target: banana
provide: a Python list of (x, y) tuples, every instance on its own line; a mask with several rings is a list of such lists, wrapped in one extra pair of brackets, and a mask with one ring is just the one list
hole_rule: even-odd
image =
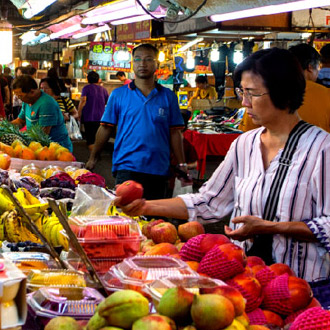
[(59, 222), (57, 218), (49, 218), (49, 219), (45, 225), (44, 224), (43, 229), (44, 235), (48, 241), (52, 243), (51, 240), (51, 232), (54, 226), (56, 226)]
[(6, 237), (5, 236), (5, 230), (4, 225), (3, 218), (1, 215), (0, 222), (0, 241), (4, 241)]
[(41, 240), (35, 235), (31, 232), (23, 225), (22, 225), (20, 229), (21, 231), (21, 240), (24, 241), (28, 241), (28, 240), (35, 243), (41, 243)]
[(18, 188), (16, 193), (15, 191), (13, 194), (22, 206), (28, 205), (30, 204), (26, 198), (25, 195), (23, 188)]
[(53, 245), (54, 246), (58, 246), (60, 245), (58, 237), (59, 237), (60, 233), (59, 233), (63, 228), (61, 224), (59, 223), (55, 225), (54, 225), (51, 230), (50, 234), (51, 239), (50, 240)]
[(7, 193), (5, 192), (3, 188), (0, 187), (0, 213), (14, 209), (14, 206), (10, 199), (7, 197)]
[(27, 189), (23, 188), (21, 189), (24, 189), (25, 197), (29, 203), (30, 205), (39, 204), (40, 204), (40, 200), (31, 194)]
[(8, 240), (8, 241), (13, 242), (19, 242), (20, 240), (20, 220), (19, 218), (16, 210), (13, 210), (9, 212), (8, 213), (4, 219), (5, 228)]
[(23, 207), (25, 211), (28, 215), (33, 215), (37, 213), (42, 213), (46, 210), (47, 210), (49, 206), (48, 203), (38, 203), (40, 204), (24, 205), (23, 206)]
[(63, 229), (63, 227), (62, 227), (59, 232), (58, 235), (58, 239), (59, 245), (63, 246), (64, 250), (67, 251), (69, 250), (69, 242), (67, 238), (67, 237), (64, 236), (61, 232)]

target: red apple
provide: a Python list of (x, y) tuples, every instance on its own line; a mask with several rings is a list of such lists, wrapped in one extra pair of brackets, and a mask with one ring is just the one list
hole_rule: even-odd
[(260, 265), (264, 266), (266, 265), (262, 258), (255, 256), (248, 256), (247, 259), (247, 265), (252, 268), (253, 266)]
[(295, 276), (295, 274), (291, 268), (287, 265), (282, 263), (276, 263), (269, 266), (270, 270), (272, 270), (275, 274), (277, 276), (285, 274), (285, 273), (291, 276)]
[(277, 314), (271, 311), (265, 310), (263, 310), (263, 312), (265, 316), (267, 321), (267, 325), (273, 325), (277, 326), (281, 328), (283, 327), (284, 323), (283, 319)]
[(172, 224), (168, 222), (164, 222), (153, 226), (151, 230), (151, 237), (152, 239), (156, 244), (165, 242), (173, 244), (176, 242), (177, 238), (177, 232), (176, 227)]
[(181, 240), (181, 241), (186, 242), (191, 238), (201, 234), (204, 234), (205, 232), (203, 225), (196, 221), (191, 221), (193, 222), (189, 222), (179, 225), (178, 228), (178, 235)]
[(246, 258), (247, 258), (243, 249), (240, 247), (232, 243), (227, 243), (218, 246), (219, 250), (225, 255), (228, 260), (236, 260), (237, 262), (242, 264), (244, 268), (246, 265)]
[(289, 302), (288, 302), (292, 307), (294, 311), (307, 307), (310, 303), (313, 297), (313, 293), (311, 288), (307, 281), (303, 279), (293, 276), (289, 276), (289, 281), (288, 285), (290, 294)]
[(241, 292), (241, 293), (246, 300), (246, 306), (245, 311), (250, 312), (259, 307), (262, 301), (262, 288), (259, 282), (255, 277), (242, 274), (239, 274), (227, 281), (227, 284), (232, 286)]
[(156, 220), (153, 220), (144, 225), (143, 224), (142, 230), (142, 234), (148, 238), (149, 239), (151, 239), (151, 229), (153, 226), (164, 222), (164, 220), (160, 219)]
[(219, 286), (211, 288), (201, 288), (200, 290), (200, 294), (218, 294), (223, 296), (230, 300), (233, 304), (235, 311), (235, 317), (239, 316), (243, 314), (245, 310), (246, 301), (242, 294), (241, 295), (240, 291), (228, 285), (221, 285), (223, 286)]
[(230, 243), (230, 239), (226, 236), (221, 234), (206, 234), (204, 238), (202, 240), (200, 244), (200, 251), (204, 253), (205, 254), (210, 250), (216, 245), (220, 245), (228, 243)]
[(146, 252), (152, 248), (155, 244), (152, 239), (149, 239), (141, 243), (141, 252), (145, 253)]
[(121, 205), (126, 205), (132, 202), (137, 199), (141, 199), (143, 195), (143, 188), (141, 184), (136, 182), (132, 180), (128, 180), (117, 186), (116, 191), (116, 195), (121, 198), (121, 202), (120, 200)]
[(7, 170), (10, 166), (11, 162), (11, 158), (8, 154), (4, 153), (1, 152), (0, 155), (0, 168), (4, 170)]

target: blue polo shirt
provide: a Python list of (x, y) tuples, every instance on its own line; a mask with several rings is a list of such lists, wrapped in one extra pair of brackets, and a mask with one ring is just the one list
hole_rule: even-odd
[(72, 143), (70, 139), (65, 125), (64, 118), (62, 114), (59, 106), (56, 100), (52, 97), (42, 91), (41, 90), (41, 95), (37, 101), (32, 105), (23, 102), (21, 110), (18, 117), (26, 122), (26, 125), (28, 129), (35, 124), (38, 124), (43, 127), (52, 126), (49, 135), (50, 139), (54, 142), (57, 142), (64, 147), (68, 149), (72, 152), (73, 148)]
[(112, 91), (103, 116), (100, 123), (104, 125), (108, 124), (117, 126), (117, 133), (114, 146), (112, 171), (115, 172), (119, 170), (128, 170), (136, 172), (165, 176), (169, 174), (170, 156), (170, 128), (184, 127), (183, 119), (179, 109), (177, 97), (172, 91), (157, 84), (156, 86), (146, 98), (136, 86), (133, 80), (130, 84), (116, 89)]

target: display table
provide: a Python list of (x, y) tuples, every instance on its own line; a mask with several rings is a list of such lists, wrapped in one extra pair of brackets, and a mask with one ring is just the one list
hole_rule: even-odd
[(198, 165), (199, 175), (202, 179), (204, 177), (206, 166), (206, 156), (210, 155), (225, 156), (231, 144), (240, 134), (232, 133), (228, 134), (224, 133), (206, 134), (200, 133), (196, 131), (186, 130), (184, 133), (184, 138), (188, 140), (195, 148), (198, 156)]

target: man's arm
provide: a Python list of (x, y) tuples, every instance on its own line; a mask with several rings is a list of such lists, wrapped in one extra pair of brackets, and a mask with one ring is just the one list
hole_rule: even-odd
[(106, 125), (100, 125), (100, 126), (97, 132), (94, 146), (91, 152), (89, 159), (86, 164), (86, 168), (90, 170), (94, 168), (98, 158), (98, 156), (109, 139), (114, 131), (114, 126)]
[[(183, 139), (181, 131), (181, 128), (172, 128), (170, 131), (170, 141), (172, 150), (178, 162), (178, 164), (182, 164), (185, 163), (185, 158), (183, 144)], [(187, 165), (186, 167), (181, 170), (187, 171)]]
[(82, 113), (82, 111), (84, 107), (86, 104), (87, 98), (86, 96), (82, 96), (79, 103), (78, 108), (78, 117), (80, 120)]
[(41, 128), (43, 129), (42, 130), (48, 135), (49, 135), (51, 130), (52, 126), (45, 126)]
[(19, 126), (19, 128), (23, 128), (24, 127), (26, 123), (25, 120), (22, 119), (18, 117), (14, 120), (10, 122), (13, 124)]
[(5, 86), (5, 97), (4, 104), (10, 104), (11, 99), (10, 95), (10, 91), (8, 86), (9, 85)]

